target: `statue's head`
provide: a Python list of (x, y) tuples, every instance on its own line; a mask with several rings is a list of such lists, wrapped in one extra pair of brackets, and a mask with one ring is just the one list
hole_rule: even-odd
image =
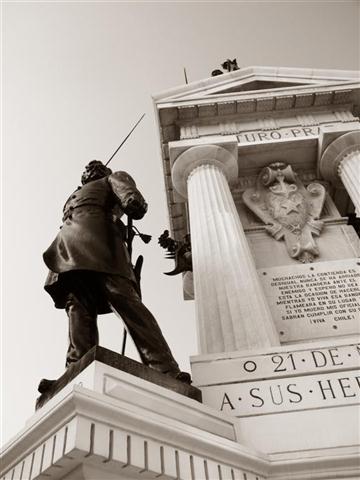
[(81, 181), (83, 185), (90, 182), (91, 181), (97, 180), (106, 176), (110, 175), (112, 172), (112, 170), (104, 165), (101, 161), (96, 160), (92, 160), (88, 165), (87, 164), (81, 178)]

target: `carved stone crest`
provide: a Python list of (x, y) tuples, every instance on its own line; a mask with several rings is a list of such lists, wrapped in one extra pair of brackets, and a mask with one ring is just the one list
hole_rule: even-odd
[(254, 188), (248, 188), (243, 195), (244, 202), (265, 224), (266, 230), (277, 240), (284, 239), (289, 255), (303, 263), (312, 262), (315, 256), (319, 255), (319, 250), (312, 235), (319, 235), (324, 223), (319, 219), (323, 206), (326, 192), (324, 186), (318, 183), (310, 183), (306, 188), (293, 170), (291, 166), (281, 162), (275, 162), (264, 168), (260, 173)]

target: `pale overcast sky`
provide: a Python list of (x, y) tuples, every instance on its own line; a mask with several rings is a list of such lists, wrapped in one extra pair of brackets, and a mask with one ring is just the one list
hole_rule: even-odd
[[(63, 373), (67, 340), (67, 320), (64, 311), (55, 310), (49, 297), (42, 288), (47, 271), (42, 261), (42, 253), (54, 238), (60, 225), (64, 201), (79, 183), (84, 165), (93, 158), (106, 160), (141, 114), (146, 111), (146, 118), (112, 163), (112, 168), (126, 170), (134, 177), (150, 206), (148, 215), (138, 225), (142, 231), (152, 234), (155, 240), (147, 246), (137, 244), (136, 250), (145, 255), (142, 286), (144, 302), (155, 315), (182, 369), (189, 370), (189, 356), (197, 353), (193, 302), (182, 301), (181, 279), (165, 277), (162, 272), (173, 268), (157, 244), (156, 238), (168, 224), (159, 150), (159, 141), (151, 95), (184, 83), (183, 70), (185, 65), (190, 82), (205, 78), (227, 58), (237, 58), (239, 66), (261, 65), (354, 70), (359, 69), (359, 2), (250, 1), (229, 3), (171, 2), (70, 2), (2, 2), (3, 52), (2, 70), (3, 90), (3, 143), (2, 148), (3, 186), (2, 365), (2, 444), (16, 434), (33, 413), (38, 383), (42, 377), (55, 378)], [(120, 352), (123, 326), (113, 315), (99, 317), (101, 345)], [(137, 359), (134, 349), (130, 344), (127, 353)]]

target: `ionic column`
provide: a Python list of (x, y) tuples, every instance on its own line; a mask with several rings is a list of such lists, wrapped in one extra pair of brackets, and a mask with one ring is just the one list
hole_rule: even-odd
[(347, 133), (340, 136), (327, 146), (320, 159), (319, 167), (320, 172), (324, 179), (330, 181), (333, 185), (338, 186), (342, 184), (345, 188), (355, 207), (355, 213), (360, 218), (360, 131), (356, 130)]
[(237, 154), (221, 146), (207, 145), (191, 147), (176, 159), (172, 171), (173, 185), (181, 195), (188, 198), (192, 249), (194, 283), (199, 345), (201, 353), (215, 353), (270, 346), (279, 344), (278, 336), (273, 323), (268, 305), (261, 286), (251, 252), (231, 194), (228, 182), (237, 178)]
[(340, 163), (338, 169), (338, 173), (355, 207), (355, 212), (357, 217), (360, 217), (360, 150), (358, 149), (346, 154), (343, 159)]

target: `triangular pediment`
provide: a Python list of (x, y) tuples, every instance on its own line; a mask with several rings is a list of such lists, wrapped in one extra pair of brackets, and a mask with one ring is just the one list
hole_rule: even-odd
[(253, 79), (248, 79), (242, 82), (236, 82), (232, 85), (227, 88), (219, 87), (219, 89), (215, 88), (213, 92), (208, 92), (208, 95), (234, 93), (236, 92), (266, 90), (278, 88), (282, 88), (293, 87), (303, 85), (308, 85), (308, 83), (301, 82), (297, 82), (279, 81), (267, 79), (262, 79), (254, 77)]
[(233, 72), (227, 73), (175, 88), (154, 96), (155, 103), (184, 101), (210, 98), (229, 97), (235, 94), (269, 92), (270, 90), (275, 92), (303, 88), (307, 88), (327, 86), (359, 82), (359, 72), (354, 71), (332, 70), (308, 69), (273, 67), (246, 67)]

